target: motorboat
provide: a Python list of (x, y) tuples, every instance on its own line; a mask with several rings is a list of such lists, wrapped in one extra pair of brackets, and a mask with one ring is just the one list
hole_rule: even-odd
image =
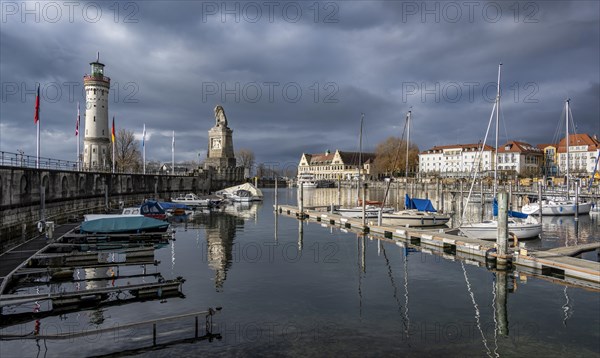
[(165, 221), (143, 216), (129, 215), (115, 215), (117, 216), (99, 218), (82, 222), (80, 229), (80, 233), (101, 234), (125, 234), (136, 233), (159, 232), (166, 232), (170, 224)]
[(302, 187), (303, 188), (317, 188), (318, 184), (313, 173), (299, 173), (297, 179), (297, 184), (298, 188)]
[(208, 207), (210, 204), (210, 199), (206, 198), (201, 198), (196, 195), (197, 194), (191, 193), (190, 193), (183, 195), (179, 196), (176, 198), (171, 198), (171, 202), (180, 204), (184, 204), (190, 207)]

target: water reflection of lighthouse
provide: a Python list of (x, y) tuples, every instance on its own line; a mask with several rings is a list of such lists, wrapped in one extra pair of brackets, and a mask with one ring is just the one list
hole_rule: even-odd
[(238, 217), (222, 213), (213, 212), (208, 216), (203, 217), (202, 220), (206, 228), (207, 252), (207, 256), (208, 266), (215, 271), (215, 287), (217, 291), (222, 291), (225, 280), (227, 276), (227, 272), (231, 265), (232, 259), (232, 251), (236, 228), (243, 226), (244, 220)]

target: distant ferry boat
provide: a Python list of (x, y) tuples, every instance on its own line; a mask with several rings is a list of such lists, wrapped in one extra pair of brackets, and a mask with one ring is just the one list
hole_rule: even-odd
[(315, 180), (314, 174), (310, 173), (300, 173), (301, 174), (298, 174), (297, 184), (299, 188), (302, 183), (303, 188), (315, 188), (317, 187), (317, 183)]

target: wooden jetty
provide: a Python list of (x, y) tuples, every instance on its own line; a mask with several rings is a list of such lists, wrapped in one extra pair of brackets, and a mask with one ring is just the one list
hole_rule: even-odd
[[(123, 351), (106, 354), (105, 356), (110, 357), (128, 355), (139, 355), (140, 353), (151, 352), (171, 346), (207, 340), (211, 342), (215, 339), (219, 340), (223, 338), (220, 333), (213, 333), (213, 316), (222, 310), (221, 306), (214, 308), (209, 308), (205, 311), (194, 312), (142, 321), (120, 324), (98, 329), (86, 329), (79, 331), (69, 330), (68, 332), (46, 333), (34, 331), (27, 335), (5, 334), (0, 333), (0, 340), (22, 340), (26, 339), (37, 340), (68, 340), (72, 341), (78, 338), (94, 337), (96, 339), (110, 333), (109, 337), (114, 337), (118, 334), (124, 332), (133, 340), (137, 341), (152, 340), (152, 344)], [(160, 332), (157, 325), (170, 322), (169, 327), (172, 327), (172, 321), (181, 321), (193, 324), (191, 328), (174, 330), (172, 328), (166, 331)], [(204, 318), (204, 331), (202, 335), (200, 319)], [(165, 337), (176, 336), (175, 340), (165, 341)], [(193, 328), (193, 337), (189, 329)]]
[[(73, 280), (74, 269), (87, 268), (117, 267), (117, 276), (119, 267), (130, 265), (157, 265), (158, 261), (154, 260), (154, 246), (147, 246), (150, 243), (160, 242), (168, 236), (151, 234), (129, 235), (103, 235), (109, 240), (116, 239), (129, 241), (135, 246), (140, 242), (146, 246), (134, 247), (128, 247), (103, 251), (102, 250), (82, 251), (78, 250), (89, 246), (82, 235), (76, 234), (77, 225), (62, 225), (54, 232), (60, 236), (53, 243), (45, 237), (37, 237), (26, 243), (27, 250), (18, 247), (10, 252), (1, 256), (1, 258), (12, 255), (13, 259), (0, 261), (0, 273), (2, 273), (2, 281), (0, 285), (0, 311), (2, 307), (46, 300), (51, 300), (53, 309), (89, 304), (101, 304), (110, 301), (109, 297), (118, 297), (121, 293), (128, 297), (141, 298), (159, 298), (164, 296), (181, 295), (181, 286), (185, 279), (179, 277), (174, 280), (165, 281), (160, 275), (156, 275), (158, 282), (128, 285), (81, 291), (38, 294), (4, 294), (8, 285), (18, 282), (19, 278), (33, 276), (48, 275), (47, 283), (59, 278)], [(124, 254), (125, 261), (120, 257), (118, 262), (110, 262), (107, 257), (112, 253)], [(78, 244), (64, 243), (73, 237), (77, 238)]]
[[(365, 228), (361, 219), (348, 218), (322, 210), (315, 210), (315, 208), (303, 208), (302, 212), (296, 206), (282, 205), (277, 205), (275, 209), (277, 213), (297, 218), (301, 220), (310, 220), (352, 231), (358, 233), (367, 233), (393, 241), (419, 248), (423, 251), (430, 249), (447, 258), (459, 257), (476, 262), (488, 262), (496, 258), (496, 242), (470, 238), (449, 233), (450, 229), (430, 229), (426, 230), (407, 227), (378, 226), (372, 219), (367, 219)], [(565, 248), (561, 248), (544, 251), (524, 251), (517, 248), (513, 254), (508, 257), (514, 266), (521, 267), (525, 270), (529, 269), (529, 273), (549, 276), (570, 278), (571, 283), (581, 281), (581, 286), (600, 290), (600, 263), (582, 259), (571, 257), (582, 252), (600, 249), (600, 243), (595, 243)]]
[(0, 295), (0, 308), (12, 305), (17, 305), (39, 301), (50, 300), (52, 301), (53, 308), (57, 306), (74, 305), (80, 304), (86, 302), (95, 302), (103, 300), (110, 294), (114, 293), (121, 294), (129, 294), (135, 297), (142, 297), (155, 296), (160, 298), (164, 295), (181, 292), (181, 285), (185, 280), (180, 278), (161, 282), (127, 285), (69, 292), (63, 292), (39, 294), (6, 294)]

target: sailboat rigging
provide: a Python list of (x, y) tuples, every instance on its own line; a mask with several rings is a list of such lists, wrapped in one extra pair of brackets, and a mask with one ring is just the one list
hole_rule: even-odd
[[(362, 157), (362, 137), (364, 117), (364, 112), (361, 116), (359, 136), (359, 151), (357, 167), (357, 201), (355, 207), (347, 208), (337, 208), (336, 212), (345, 217), (359, 218), (363, 218), (363, 210), (362, 201), (367, 199), (365, 198), (361, 199), (360, 194), (363, 165), (364, 165)], [(394, 210), (391, 208), (381, 208), (368, 202), (365, 202), (364, 214), (366, 218), (377, 218), (380, 210), (383, 212), (390, 212)]]
[[(411, 199), (406, 192), (405, 199), (405, 210), (382, 214), (382, 223), (388, 225), (421, 227), (444, 226), (450, 219), (449, 214), (440, 213), (434, 208), (429, 199)], [(408, 161), (410, 149), (410, 123), (412, 112), (413, 111), (409, 110), (406, 117), (407, 140), (406, 149), (405, 179), (408, 192)], [(388, 189), (390, 184), (388, 181)]]
[[(541, 205), (541, 215), (563, 215), (588, 214), (590, 213), (592, 202), (577, 201), (569, 198), (570, 182), (570, 142), (569, 125), (570, 112), (570, 99), (567, 99), (565, 103), (565, 112), (566, 134), (565, 140), (566, 164), (566, 200), (549, 200), (551, 199), (542, 200)], [(522, 211), (528, 215), (539, 214), (540, 210), (540, 202), (534, 202), (523, 206)]]
[[(459, 230), (468, 237), (491, 240), (496, 240), (498, 229), (498, 220), (486, 220), (478, 223), (463, 223), (459, 226)], [(494, 173), (493, 192), (494, 198), (496, 198), (498, 177), (497, 173), (498, 153), (498, 139), (500, 96), (500, 77), (502, 64), (499, 64), (498, 71), (497, 94), (488, 125), (483, 143), (479, 153), (478, 159), (481, 160), (481, 155), (485, 146), (485, 142), (491, 126), (491, 122), (495, 116), (496, 124), (496, 137), (494, 161)], [(542, 225), (532, 218), (528, 218), (528, 221), (518, 221), (513, 218), (509, 218), (508, 223), (508, 229), (520, 239), (525, 239), (538, 237), (542, 230)], [(476, 165), (473, 165), (474, 174), (469, 193), (469, 196), (473, 189), (476, 177), (475, 169)], [(466, 212), (466, 206), (461, 218), (464, 219)]]

